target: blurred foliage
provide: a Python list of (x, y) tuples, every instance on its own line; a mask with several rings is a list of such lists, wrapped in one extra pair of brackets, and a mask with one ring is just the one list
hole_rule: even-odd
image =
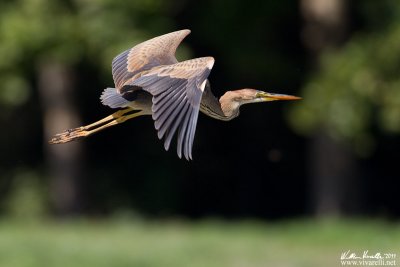
[[(250, 87), (293, 88), (301, 74), (295, 66), (303, 57), (293, 46), (300, 47), (297, 32), (281, 35), (282, 27), (298, 29), (296, 3), (287, 4), (264, 1), (248, 3), (239, 0), (231, 1), (228, 5), (222, 2), (209, 0), (204, 2), (183, 0), (172, 1), (154, 0), (134, 1), (112, 0), (0, 0), (0, 78), (2, 85), (0, 92), (0, 123), (9, 125), (7, 132), (0, 133), (1, 140), (10, 140), (10, 142), (0, 142), (0, 151), (11, 151), (0, 155), (0, 180), (3, 199), (11, 189), (14, 177), (8, 174), (23, 165), (38, 173), (46, 173), (46, 148), (43, 144), (43, 121), (38, 86), (38, 74), (43, 62), (54, 61), (72, 71), (71, 77), (76, 79), (72, 99), (84, 123), (98, 119), (110, 110), (97, 101), (103, 87), (112, 85), (110, 62), (115, 55), (137, 43), (157, 35), (184, 28), (190, 28), (195, 32), (178, 50), (177, 59), (188, 58), (189, 51), (187, 44), (195, 48), (198, 56), (215, 56), (218, 60), (211, 77), (215, 94), (220, 95), (228, 88)], [(268, 183), (264, 173), (254, 171), (250, 175), (252, 179), (261, 181), (255, 189), (257, 196), (248, 190), (245, 204), (239, 205), (229, 199), (221, 200), (227, 194), (234, 196), (225, 183), (248, 183), (244, 174), (249, 175), (245, 166), (265, 164), (268, 137), (258, 134), (258, 150), (249, 152), (250, 143), (236, 144), (237, 136), (228, 133), (241, 131), (243, 121), (253, 125), (240, 135), (243, 140), (251, 140), (256, 132), (265, 132), (271, 136), (276, 132), (264, 130), (276, 122), (276, 128), (283, 127), (279, 106), (265, 110), (269, 115), (269, 120), (262, 123), (253, 123), (264, 116), (260, 107), (252, 107), (254, 112), (242, 113), (242, 120), (229, 125), (201, 118), (203, 125), (197, 135), (197, 163), (188, 164), (177, 159), (174, 151), (164, 152), (155, 134), (151, 120), (146, 118), (118, 127), (109, 135), (99, 135), (85, 141), (85, 168), (82, 183), (87, 209), (95, 212), (106, 213), (122, 207), (135, 209), (145, 213), (156, 214), (185, 213), (191, 215), (224, 209), (233, 214), (240, 208), (245, 214), (251, 209), (270, 212), (260, 200), (275, 196), (258, 190), (260, 184)], [(244, 167), (230, 172), (230, 164)], [(236, 153), (226, 153), (234, 149), (244, 151)], [(268, 170), (280, 169), (279, 163)], [(290, 143), (285, 143), (283, 149), (289, 149)], [(237, 17), (250, 17), (238, 22)], [(266, 12), (274, 13), (279, 16), (268, 16)], [(236, 157), (249, 154), (254, 156)], [(52, 178), (38, 175), (43, 179)]]
[(53, 222), (29, 223), (18, 221), (0, 221), (0, 265), (9, 267), (70, 266), (122, 267), (127, 266), (166, 267), (207, 266), (211, 267), (238, 266), (254, 267), (269, 266), (283, 267), (292, 266), (305, 266), (310, 267), (323, 266), (332, 267), (340, 266), (340, 254), (348, 250), (360, 254), (367, 249), (371, 255), (377, 253), (399, 253), (400, 241), (400, 230), (398, 225), (382, 221), (357, 220), (339, 221), (311, 221), (299, 220), (265, 224), (257, 221), (248, 221), (228, 222), (216, 220), (205, 220), (194, 223), (183, 221), (164, 221), (108, 220), (97, 221), (93, 219), (89, 221), (71, 221), (57, 224)]
[[(291, 109), (290, 120), (295, 129), (304, 134), (310, 135), (322, 128), (326, 130), (335, 138), (350, 144), (359, 155), (369, 156), (372, 151), (377, 136), (381, 132), (392, 134), (400, 134), (400, 7), (400, 2), (390, 1), (381, 1), (378, 10), (385, 10), (385, 26), (380, 22), (380, 27), (378, 31), (375, 25), (368, 24), (366, 30), (354, 34), (344, 46), (334, 50), (325, 51), (320, 58), (319, 70), (311, 74), (303, 89), (301, 94), (304, 99)], [(366, 21), (371, 22), (377, 21), (377, 15), (380, 19), (383, 14), (377, 14), (375, 7), (376, 1), (366, 1), (364, 8)], [(375, 3), (372, 8), (370, 2)]]
[[(46, 199), (49, 194), (42, 190), (36, 191), (37, 183), (47, 185), (48, 179), (42, 170), (45, 166), (42, 144), (42, 112), (38, 95), (38, 70), (43, 62), (53, 61), (66, 66), (75, 73), (70, 76), (77, 79), (76, 84), (78, 93), (72, 97), (74, 104), (80, 107), (79, 103), (88, 93), (93, 101), (81, 105), (90, 110), (90, 103), (102, 105), (96, 101), (101, 92), (99, 85), (112, 84), (111, 61), (114, 56), (135, 44), (160, 34), (177, 29), (171, 16), (176, 10), (174, 1), (150, 0), (141, 1), (101, 0), (27, 0), (5, 1), (0, 0), (0, 70), (0, 78), (2, 85), (0, 92), (0, 123), (10, 126), (0, 134), (1, 140), (10, 140), (0, 142), (0, 176), (2, 196), (5, 210), (10, 214), (17, 217), (33, 217), (42, 212), (41, 198)], [(178, 52), (178, 57), (187, 56), (189, 50), (184, 46)], [(19, 172), (22, 165), (30, 170), (29, 174), (11, 175)]]
[(167, 32), (174, 23), (166, 16), (162, 16), (162, 12), (169, 12), (168, 2), (159, 0), (129, 1), (97, 0), (93, 1), (29, 0), (18, 0), (16, 1), (1, 1), (0, 16), (0, 55), (2, 59), (0, 63), (0, 78), (3, 82), (0, 94), (0, 102), (9, 105), (20, 105), (28, 101), (32, 74), (39, 63), (44, 60), (55, 60), (61, 63), (74, 66), (84, 60), (102, 69), (104, 73), (109, 74), (111, 60), (115, 54), (138, 42), (149, 38), (154, 31)]
[[(399, 4), (394, 1), (359, 1), (350, 3), (356, 14), (350, 18), (355, 25), (349, 42), (339, 50), (326, 52), (321, 59), (321, 70), (314, 74), (306, 63), (307, 55), (300, 39), (302, 24), (298, 1), (233, 1), (147, 0), (138, 1), (112, 0), (0, 0), (0, 78), (2, 85), (0, 92), (0, 124), (7, 126), (0, 134), (0, 199), (5, 209), (16, 217), (34, 216), (46, 208), (47, 185), (45, 147), (43, 143), (43, 120), (38, 88), (38, 69), (44, 61), (56, 61), (75, 73), (70, 77), (76, 78), (73, 100), (83, 122), (87, 123), (111, 112), (97, 100), (102, 88), (112, 85), (110, 64), (113, 57), (134, 44), (160, 34), (183, 28), (190, 28), (194, 32), (178, 50), (177, 59), (188, 58), (189, 51), (187, 44), (196, 51), (196, 56), (214, 56), (217, 60), (210, 77), (215, 95), (221, 95), (229, 88), (252, 87), (279, 93), (297, 94), (296, 89), (302, 86), (306, 73), (310, 73), (303, 94), (304, 100), (293, 110), (291, 120), (299, 131), (310, 135), (322, 125), (338, 138), (352, 142), (355, 148), (365, 155), (371, 149), (377, 131), (398, 133), (398, 99), (396, 70), (399, 46), (397, 41)], [(226, 124), (200, 116), (195, 142), (196, 160), (190, 163), (177, 159), (175, 151), (165, 152), (156, 136), (151, 119), (142, 117), (133, 123), (117, 127), (108, 134), (100, 134), (84, 141), (84, 168), (80, 186), (85, 196), (81, 203), (86, 213), (109, 214), (121, 208), (158, 216), (179, 214), (195, 217), (207, 215), (280, 217), (306, 214), (308, 189), (304, 140), (290, 132), (282, 117), (283, 103), (273, 103), (268, 106), (258, 105), (246, 106), (238, 119)], [(271, 151), (276, 151), (280, 156), (278, 160), (271, 160)], [(385, 206), (396, 204), (389, 198)], [(384, 191), (380, 196), (395, 196)], [(275, 188), (286, 188), (284, 194)]]
[(5, 204), (5, 208), (8, 216), (24, 221), (29, 220), (37, 220), (42, 219), (47, 214), (48, 208), (48, 199), (45, 198), (48, 196), (48, 191), (43, 181), (34, 170), (22, 169), (16, 171), (12, 181), (11, 189), (8, 194), (7, 202)]

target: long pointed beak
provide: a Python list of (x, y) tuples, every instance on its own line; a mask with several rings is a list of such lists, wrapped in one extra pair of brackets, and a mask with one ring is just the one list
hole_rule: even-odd
[(296, 100), (303, 99), (300, 97), (291, 95), (279, 94), (264, 92), (261, 91), (257, 93), (256, 97), (262, 99), (263, 101), (267, 101), (284, 100)]

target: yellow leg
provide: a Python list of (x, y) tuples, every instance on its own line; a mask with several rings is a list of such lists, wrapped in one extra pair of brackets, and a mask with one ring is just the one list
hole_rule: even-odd
[(55, 135), (49, 142), (51, 144), (57, 144), (69, 142), (81, 138), (86, 137), (107, 128), (124, 122), (128, 120), (146, 114), (141, 111), (131, 114), (124, 115), (132, 111), (131, 107), (114, 113), (113, 114), (91, 124), (72, 129), (67, 130), (61, 133)]
[(115, 119), (119, 118), (125, 114), (135, 110), (131, 109), (133, 108), (126, 108), (121, 110), (120, 110), (106, 117), (91, 124), (68, 130), (69, 131), (75, 131), (79, 130), (81, 131), (85, 130), (89, 130), (95, 127), (96, 126), (101, 125)]

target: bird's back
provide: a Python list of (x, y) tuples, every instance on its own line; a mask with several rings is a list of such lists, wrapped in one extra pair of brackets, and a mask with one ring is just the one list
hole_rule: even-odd
[(176, 49), (184, 38), (190, 33), (190, 30), (181, 30), (156, 37), (141, 43), (123, 52), (114, 58), (112, 62), (112, 72), (116, 88), (119, 90), (125, 85), (132, 82), (135, 79), (141, 76), (147, 71), (162, 65), (170, 65), (178, 62), (175, 56)]

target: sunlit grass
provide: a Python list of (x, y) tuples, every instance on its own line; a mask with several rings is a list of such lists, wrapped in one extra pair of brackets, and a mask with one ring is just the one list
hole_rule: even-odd
[(149, 267), (156, 266), (169, 267), (205, 266), (209, 267), (240, 266), (246, 267), (263, 266), (275, 266), (279, 267), (296, 266), (340, 266), (340, 253), (349, 250), (360, 252), (367, 249), (372, 252), (393, 252), (400, 256), (400, 228), (398, 224), (379, 221), (365, 221), (361, 220), (347, 221), (318, 221), (306, 220), (266, 223), (254, 221), (239, 221), (235, 222), (215, 220), (208, 220), (197, 222), (175, 221), (111, 220), (84, 220), (64, 222), (39, 222), (31, 223), (18, 221), (2, 220), (0, 224), (0, 266), (15, 267), (35, 267), (50, 266), (54, 267), (79, 266), (113, 267), (138, 266)]

